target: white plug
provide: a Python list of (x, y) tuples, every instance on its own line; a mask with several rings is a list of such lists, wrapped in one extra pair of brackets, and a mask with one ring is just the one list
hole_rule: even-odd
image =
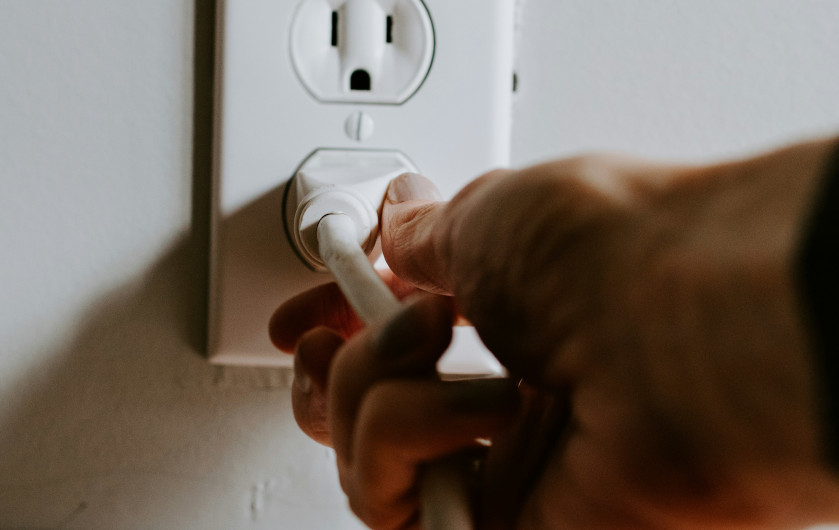
[(291, 57), (296, 72), (304, 86), (319, 100), (324, 102), (401, 104), (411, 97), (421, 86), (429, 71), (434, 53), (435, 41), (432, 21), (423, 0), (303, 0), (291, 25)]
[(342, 214), (350, 218), (354, 226), (354, 243), (359, 247), (374, 261), (379, 256), (378, 235), (378, 212), (389, 182), (403, 173), (418, 171), (413, 163), (404, 155), (395, 151), (330, 150), (325, 149), (317, 151), (303, 163), (294, 178), (288, 185), (284, 203), (284, 219), (287, 235), (305, 264), (316, 271), (327, 271), (326, 263), (321, 253), (318, 238), (318, 225), (325, 216), (332, 214)]

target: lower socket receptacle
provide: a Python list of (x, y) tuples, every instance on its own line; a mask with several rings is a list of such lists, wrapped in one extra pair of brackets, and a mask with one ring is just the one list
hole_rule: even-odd
[(378, 235), (378, 212), (389, 182), (403, 173), (418, 171), (413, 163), (401, 152), (386, 150), (337, 150), (321, 149), (306, 159), (288, 185), (285, 196), (283, 217), (286, 233), (297, 254), (306, 265), (316, 271), (327, 271), (319, 254), (317, 242), (317, 224), (325, 215), (339, 213), (351, 216), (358, 228), (358, 243), (374, 262), (380, 254), (380, 247), (377, 243)]

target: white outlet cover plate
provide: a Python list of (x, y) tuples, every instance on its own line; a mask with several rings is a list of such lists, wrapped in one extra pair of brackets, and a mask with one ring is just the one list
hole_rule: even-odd
[[(209, 342), (209, 361), (218, 364), (290, 367), (293, 359), (275, 349), (268, 338), (267, 323), (280, 303), (307, 289), (332, 279), (327, 275), (315, 273), (302, 264), (290, 246), (283, 229), (282, 208), (284, 188), (303, 160), (318, 149), (390, 149), (402, 152), (449, 197), (474, 178), (488, 170), (509, 166), (512, 101), (514, 0), (424, 0), (434, 24), (436, 45), (432, 66), (422, 87), (402, 105), (320, 103), (306, 90), (293, 69), (289, 48), (291, 22), (300, 3), (289, 0), (219, 0), (217, 42), (217, 98), (212, 221)], [(474, 334), (460, 329), (448, 362), (454, 371), (486, 371), (493, 363)], [(360, 142), (346, 133), (347, 119), (360, 112), (375, 125), (374, 132)]]

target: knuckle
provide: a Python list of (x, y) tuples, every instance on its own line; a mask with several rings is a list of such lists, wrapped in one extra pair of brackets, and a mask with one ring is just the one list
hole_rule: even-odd
[(325, 400), (318, 398), (312, 398), (303, 395), (299, 392), (293, 392), (292, 397), (292, 407), (295, 420), (301, 430), (308, 436), (319, 443), (329, 446), (331, 442), (331, 434), (327, 422), (327, 413)]

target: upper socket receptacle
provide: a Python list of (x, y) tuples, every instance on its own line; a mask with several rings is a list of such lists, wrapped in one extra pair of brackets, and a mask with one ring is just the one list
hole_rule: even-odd
[(302, 0), (292, 21), (290, 48), (292, 63), (303, 85), (318, 100), (330, 103), (361, 103), (400, 104), (406, 101), (419, 89), (429, 72), (434, 54), (435, 39), (433, 25), (429, 12), (422, 0)]

